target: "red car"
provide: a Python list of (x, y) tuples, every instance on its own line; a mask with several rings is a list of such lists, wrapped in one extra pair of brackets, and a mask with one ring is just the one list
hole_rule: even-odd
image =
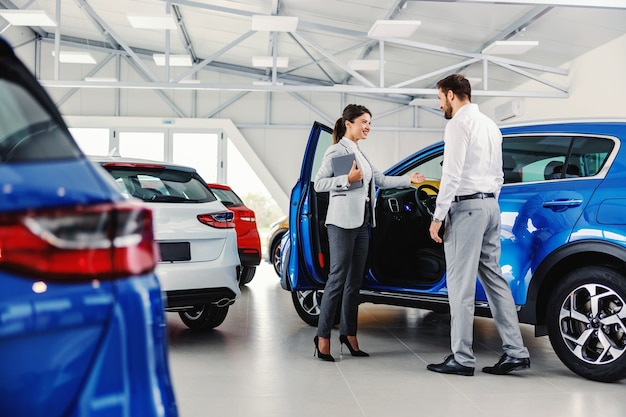
[(240, 284), (247, 284), (253, 279), (256, 268), (260, 263), (261, 259), (261, 245), (254, 211), (248, 208), (239, 197), (229, 186), (221, 184), (209, 183), (208, 185), (218, 199), (230, 210), (234, 212), (235, 230), (236, 228), (238, 250), (241, 264)]

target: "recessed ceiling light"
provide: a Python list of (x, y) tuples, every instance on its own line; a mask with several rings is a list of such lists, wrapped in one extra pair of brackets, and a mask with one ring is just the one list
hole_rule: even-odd
[[(169, 66), (186, 67), (192, 67), (192, 60), (190, 56), (185, 54), (178, 55), (171, 54), (169, 57)], [(165, 54), (153, 54), (153, 60), (157, 66), (165, 66)]]
[[(252, 59), (252, 65), (255, 67), (262, 67), (266, 68), (274, 66), (274, 58), (271, 56), (253, 56)], [(284, 68), (288, 67), (289, 57), (276, 57), (276, 68)]]
[(83, 80), (90, 82), (118, 82), (119, 80), (115, 77), (85, 77), (85, 79)]
[(271, 81), (255, 80), (254, 82), (253, 80), (253, 85), (262, 86), (270, 86), (272, 85), (281, 86), (285, 84), (282, 82), (278, 82), (278, 81), (274, 83)]
[(351, 60), (348, 64), (350, 68), (354, 70), (361, 71), (374, 71), (380, 69), (380, 60)]
[(50, 17), (47, 14), (44, 10), (1, 10), (0, 15), (11, 24), (15, 26), (51, 26), (56, 27), (57, 25), (55, 21)]
[(413, 20), (377, 20), (372, 26), (368, 32), (368, 37), (379, 38), (403, 38), (410, 37), (417, 29), (421, 25), (421, 21)]
[(175, 30), (177, 29), (177, 25), (174, 19), (173, 15), (169, 14), (163, 15), (131, 15), (129, 14), (126, 16), (132, 27), (140, 29), (154, 29), (167, 30), (165, 29)]
[[(82, 51), (60, 51), (59, 56), (59, 61), (62, 63), (88, 64), (95, 64), (96, 60), (90, 52)], [(55, 51), (53, 50), (51, 55), (55, 56)]]
[(540, 43), (537, 41), (495, 41), (484, 49), (482, 51), (483, 54), (503, 55), (518, 54), (522, 54), (537, 46)]
[(435, 108), (439, 108), (440, 106), (439, 101), (438, 99), (416, 98), (409, 102), (409, 105), (414, 106), (428, 107)]
[(288, 32), (292, 32), (296, 31), (298, 23), (298, 17), (285, 16), (252, 15), (252, 30), (259, 31)]
[(187, 78), (179, 81), (177, 82), (180, 84), (201, 84), (201, 80), (197, 79), (191, 79)]

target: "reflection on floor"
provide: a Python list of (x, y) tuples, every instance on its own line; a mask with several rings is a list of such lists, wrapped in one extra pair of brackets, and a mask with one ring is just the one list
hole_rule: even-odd
[(313, 357), (315, 329), (301, 321), (294, 310), (289, 293), (281, 289), (272, 267), (263, 262), (252, 282), (243, 289), (241, 298), (232, 306), (224, 323), (215, 330), (207, 332), (194, 332), (187, 329), (175, 313), (167, 313), (170, 338), (170, 364), (180, 417), (214, 416), (245, 417), (353, 417), (478, 416), (482, 417), (605, 416), (622, 415), (625, 409), (621, 401), (626, 383), (604, 384), (586, 380), (572, 373), (557, 358), (546, 337), (535, 338), (532, 326), (522, 325), (523, 336), (531, 354), (532, 369), (511, 375), (497, 376), (482, 373), (479, 369), (496, 362), (501, 352), (499, 339), (492, 319), (476, 318), (474, 347), (478, 362), (476, 376), (468, 377), (440, 375), (426, 370), (426, 364), (441, 361), (449, 352), (449, 330), (448, 317), (421, 310), (368, 304), (360, 305), (359, 340), (361, 348), (373, 356), (366, 358), (352, 358), (345, 348), (343, 358), (339, 356), (338, 330), (333, 330), (331, 351), (338, 362), (324, 362)]

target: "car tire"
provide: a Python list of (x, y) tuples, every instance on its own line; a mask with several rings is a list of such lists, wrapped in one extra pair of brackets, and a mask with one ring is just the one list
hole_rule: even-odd
[(281, 233), (277, 233), (271, 244), (270, 249), (270, 260), (273, 265), (276, 274), (280, 276), (280, 245), (282, 237), (287, 231)]
[(240, 285), (244, 285), (247, 284), (252, 281), (253, 278), (255, 274), (256, 268), (257, 267), (242, 267), (242, 270), (240, 276)]
[(212, 329), (222, 324), (226, 317), (230, 306), (220, 307), (213, 305), (207, 304), (196, 306), (192, 309), (179, 312), (179, 315), (184, 324), (189, 328), (195, 330), (207, 330)]
[(573, 372), (588, 379), (603, 382), (613, 382), (626, 378), (626, 322), (624, 318), (626, 311), (626, 276), (614, 270), (606, 267), (589, 266), (577, 269), (566, 275), (561, 283), (556, 286), (550, 298), (547, 311), (547, 325), (550, 341), (558, 357)]
[[(323, 290), (306, 290), (304, 291), (292, 291), (292, 300), (297, 313), (304, 322), (312, 326), (316, 327), (319, 321), (320, 307), (323, 294)], [(338, 306), (334, 324), (337, 325), (340, 321), (340, 306)]]

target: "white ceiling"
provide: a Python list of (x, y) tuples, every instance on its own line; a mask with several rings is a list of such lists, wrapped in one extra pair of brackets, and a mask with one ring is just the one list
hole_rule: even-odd
[[(566, 97), (568, 92), (566, 63), (626, 33), (626, 0), (557, 0), (540, 2), (536, 0), (450, 0), (428, 1), (406, 0), (196, 0), (0, 0), (0, 8), (45, 9), (51, 17), (60, 17), (60, 27), (35, 27), (32, 39), (62, 49), (91, 49), (101, 64), (108, 57), (122, 55), (141, 77), (121, 79), (116, 88), (137, 88), (296, 92), (305, 91), (361, 94), (404, 104), (417, 97), (433, 97), (435, 81), (452, 72), (463, 72), (473, 80), (474, 97), (511, 96)], [(366, 33), (377, 19), (421, 20), (420, 28), (408, 39), (370, 39)], [(180, 27), (173, 31), (134, 29), (126, 18), (127, 14), (162, 14), (167, 12), (175, 14)], [(257, 32), (251, 30), (252, 15), (298, 16), (298, 27), (295, 33)], [(540, 45), (523, 55), (511, 56), (482, 55), (481, 51), (495, 40), (534, 40)], [(196, 64), (193, 68), (168, 70), (152, 65), (152, 53), (191, 54)], [(251, 56), (273, 55), (290, 57), (287, 69), (261, 69), (252, 67)], [(352, 59), (382, 59), (385, 71), (351, 72), (346, 64)], [(41, 81), (45, 86), (91, 88), (99, 83), (56, 76)], [(236, 84), (211, 84), (207, 71), (225, 72), (245, 77)], [(529, 89), (512, 93), (512, 89), (529, 80), (534, 80)], [(186, 76), (200, 80), (200, 84), (179, 83)], [(253, 85), (258, 80), (270, 80), (274, 85)], [(0, 17), (0, 32), (7, 29), (7, 23)], [(97, 77), (99, 68), (96, 64), (89, 74)], [(57, 30), (61, 41), (56, 44)]]

